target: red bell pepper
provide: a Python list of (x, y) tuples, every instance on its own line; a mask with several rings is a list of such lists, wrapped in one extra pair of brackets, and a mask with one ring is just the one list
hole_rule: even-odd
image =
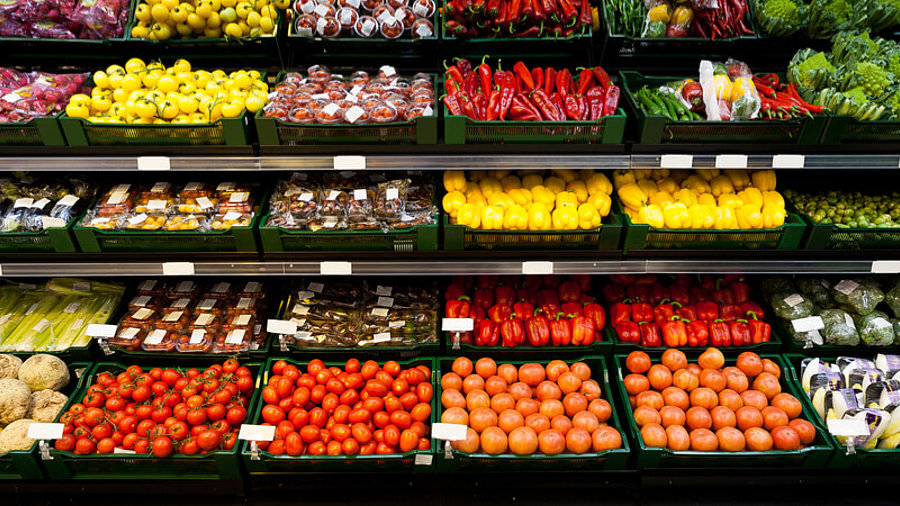
[(689, 289), (690, 297), (692, 303), (696, 304), (699, 302), (704, 302), (711, 301), (710, 295), (708, 290), (700, 286), (695, 286)]
[[(663, 325), (663, 323), (670, 321), (675, 315), (675, 308), (672, 304), (666, 303), (662, 303), (657, 306), (653, 309), (654, 315), (654, 319), (658, 324)], [(667, 300), (662, 301), (667, 303)]]
[(476, 288), (481, 289), (494, 289), (497, 285), (499, 281), (499, 276), (495, 275), (482, 275), (477, 278), (476, 283)]
[(552, 304), (558, 305), (560, 301), (555, 288), (545, 288), (538, 291), (537, 296), (537, 301), (539, 305)]
[(559, 305), (550, 303), (540, 306), (537, 310), (538, 313), (541, 314), (551, 320), (555, 318), (557, 314), (561, 313), (563, 311)]
[(567, 281), (560, 284), (558, 288), (559, 302), (575, 302), (580, 299), (582, 291), (580, 286), (577, 282), (571, 281)]
[(639, 324), (639, 326), (641, 335), (640, 346), (651, 346), (653, 347), (662, 345), (661, 332), (659, 325), (653, 322)]
[(500, 325), (500, 333), (502, 341), (502, 345), (505, 347), (512, 347), (525, 342), (526, 336), (523, 321), (516, 319), (512, 319), (502, 322)]
[(478, 346), (496, 346), (499, 341), (499, 330), (497, 324), (490, 320), (483, 320), (477, 324), (475, 328), (475, 344)]
[(486, 310), (494, 305), (494, 291), (491, 289), (479, 289), (474, 292), (472, 302), (475, 306), (480, 307)]
[(709, 324), (709, 344), (714, 347), (720, 347), (731, 346), (732, 340), (728, 323), (720, 319), (717, 319)]
[(578, 316), (569, 320), (569, 322), (571, 329), (571, 344), (576, 345), (590, 345), (594, 342), (595, 326), (593, 320), (585, 316)]
[(720, 319), (727, 321), (732, 321), (743, 317), (743, 313), (740, 308), (740, 307), (734, 304), (725, 304), (720, 307)]
[(468, 296), (461, 296), (457, 299), (447, 301), (445, 308), (445, 316), (448, 318), (469, 318), (471, 307)]
[(637, 302), (632, 305), (632, 320), (639, 323), (644, 322), (652, 322), (654, 319), (654, 312), (650, 304), (642, 302)]
[(648, 275), (642, 275), (634, 276), (634, 284), (640, 286), (650, 286), (657, 282), (659, 276), (655, 275), (646, 274)]
[(612, 304), (620, 302), (626, 298), (627, 296), (623, 287), (623, 286), (615, 283), (611, 283), (604, 286), (602, 290), (605, 300), (608, 304)]
[(750, 288), (749, 284), (742, 282), (734, 282), (729, 285), (729, 288), (733, 294), (735, 303), (740, 305), (746, 302), (750, 301)]
[(675, 311), (676, 315), (683, 319), (690, 321), (697, 320), (698, 318), (697, 312), (695, 307), (688, 305), (689, 306), (677, 307)]
[(672, 347), (686, 346), (688, 342), (687, 333), (685, 322), (676, 316), (673, 316), (671, 320), (664, 322), (661, 326), (664, 341), (667, 346)]
[(669, 299), (682, 305), (683, 306), (688, 306), (691, 302), (690, 295), (688, 289), (682, 286), (673, 285), (669, 287)]
[(625, 302), (617, 302), (612, 304), (610, 311), (610, 319), (613, 325), (615, 326), (621, 323), (631, 321), (631, 305)]
[(591, 304), (591, 303), (595, 303), (595, 299), (591, 296), (584, 293), (583, 292), (581, 296), (579, 299), (578, 303), (582, 305)]
[(591, 277), (590, 275), (572, 275), (568, 278), (572, 281), (578, 284), (582, 293), (589, 292), (591, 288), (592, 284)]
[(698, 275), (699, 285), (709, 292), (715, 291), (718, 288), (716, 278), (712, 276), (708, 275), (703, 275), (699, 276)]
[(745, 302), (740, 305), (740, 308), (742, 312), (747, 319), (757, 319), (761, 320), (765, 318), (765, 313), (763, 309), (756, 303), (751, 301), (752, 302)]
[(719, 280), (716, 285), (717, 289), (711, 293), (712, 300), (722, 305), (731, 304), (735, 304), (735, 300), (734, 293), (728, 288), (720, 288), (722, 280)]
[(551, 343), (555, 346), (568, 346), (571, 342), (572, 336), (571, 327), (568, 319), (563, 318), (563, 314), (561, 311), (550, 322), (550, 327)]
[[(612, 283), (618, 284), (624, 286), (632, 286), (636, 284), (637, 276), (631, 275), (609, 275), (610, 279)], [(622, 174), (626, 174), (630, 171), (625, 168), (622, 172)]]
[(768, 323), (755, 319), (750, 319), (749, 324), (751, 332), (751, 340), (752, 344), (757, 344), (767, 342), (769, 342), (771, 337), (771, 327)]
[(504, 285), (498, 285), (495, 290), (495, 296), (494, 300), (495, 304), (510, 305), (510, 306), (515, 302), (516, 298), (516, 292), (512, 287)]
[[(459, 300), (460, 297), (466, 296), (467, 292), (462, 286), (454, 283), (451, 283), (445, 292), (444, 296), (445, 300)], [(470, 300), (467, 296), (466, 300)]]
[(606, 313), (602, 305), (594, 303), (588, 303), (590, 304), (585, 304), (582, 311), (584, 316), (589, 318), (594, 322), (595, 330), (598, 334), (604, 329), (606, 321)]
[(513, 306), (513, 317), (520, 320), (524, 320), (530, 316), (534, 315), (535, 309), (533, 305), (527, 302), (523, 301), (518, 301)]
[(583, 312), (583, 305), (579, 302), (566, 302), (561, 305), (562, 312), (568, 317), (571, 318), (577, 316), (581, 316)]
[(694, 320), (687, 323), (686, 328), (688, 340), (688, 346), (692, 347), (707, 346), (709, 337), (709, 329), (706, 322), (699, 320)]
[(467, 293), (473, 289), (475, 281), (475, 278), (468, 276), (453, 276), (451, 280), (451, 285), (456, 285), (460, 287)]
[(470, 311), (470, 315), (474, 320), (476, 324), (482, 320), (486, 319), (486, 313), (484, 309), (476, 306), (472, 306)]
[(669, 293), (669, 289), (665, 287), (660, 284), (656, 283), (649, 287), (649, 298), (646, 300), (652, 305), (656, 305), (660, 304), (664, 301), (670, 300)]
[(697, 312), (697, 317), (702, 320), (711, 321), (719, 318), (719, 306), (713, 302), (696, 302), (695, 305)]
[(649, 300), (649, 291), (647, 286), (641, 285), (635, 285), (627, 288), (628, 299), (629, 298), (635, 301), (645, 302)]
[(747, 320), (739, 319), (729, 323), (729, 328), (731, 335), (733, 346), (747, 346), (752, 344), (752, 337), (750, 325), (748, 324)]
[(641, 329), (638, 324), (630, 321), (626, 321), (615, 325), (613, 327), (622, 342), (639, 343), (641, 339)]
[(549, 287), (558, 288), (563, 281), (562, 276), (551, 275), (553, 276), (544, 276), (540, 278), (541, 282), (544, 287)]
[(488, 315), (491, 320), (498, 324), (503, 322), (512, 318), (513, 311), (511, 306), (504, 304), (496, 304), (488, 310)]
[(519, 301), (526, 302), (532, 305), (537, 305), (537, 299), (536, 294), (534, 291), (527, 288), (521, 288), (517, 291), (516, 296)]
[(550, 341), (550, 325), (548, 320), (546, 317), (539, 315), (534, 315), (525, 320), (525, 328), (528, 341), (531, 346), (544, 346)]

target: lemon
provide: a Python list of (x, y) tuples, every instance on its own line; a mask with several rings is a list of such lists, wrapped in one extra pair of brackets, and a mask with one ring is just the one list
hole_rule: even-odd
[(146, 65), (144, 61), (139, 58), (131, 58), (126, 62), (125, 67), (126, 72), (131, 73), (135, 73), (145, 69)]

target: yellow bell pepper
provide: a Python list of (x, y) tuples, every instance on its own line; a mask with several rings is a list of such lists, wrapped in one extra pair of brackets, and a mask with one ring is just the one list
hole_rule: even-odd
[(719, 196), (718, 201), (718, 207), (726, 207), (734, 209), (738, 208), (744, 205), (744, 202), (736, 195), (732, 193), (727, 193)]
[(631, 169), (631, 171), (634, 176), (636, 182), (641, 179), (650, 179), (652, 175), (652, 169)]
[(775, 191), (767, 191), (762, 193), (762, 202), (764, 207), (771, 206), (778, 207), (784, 210), (785, 204), (783, 197), (779, 192)]
[(689, 207), (688, 211), (691, 217), (691, 229), (711, 229), (715, 224), (715, 216), (710, 206), (706, 205), (695, 204)]
[(588, 199), (588, 193), (586, 185), (584, 181), (578, 180), (567, 183), (566, 191), (574, 193), (579, 204), (586, 202)]
[(747, 93), (751, 93), (756, 88), (751, 78), (745, 77), (737, 77), (732, 83), (731, 93), (730, 98), (726, 98), (732, 102), (735, 102), (746, 95)]
[(613, 182), (616, 189), (620, 188), (625, 185), (631, 183), (635, 183), (636, 181), (635, 177), (631, 170), (625, 169), (621, 169), (613, 172)]
[(640, 208), (637, 214), (637, 217), (635, 223), (639, 223), (646, 224), (654, 228), (663, 228), (665, 224), (662, 209), (658, 206), (652, 204)]
[(573, 230), (578, 228), (579, 222), (579, 215), (576, 207), (561, 207), (556, 209), (552, 213), (552, 225), (554, 230)]
[(657, 186), (660, 191), (664, 191), (674, 195), (678, 190), (680, 188), (676, 180), (671, 177), (666, 177), (657, 182)]
[(483, 229), (488, 230), (497, 230), (503, 228), (504, 218), (504, 208), (497, 206), (485, 206), (482, 211), (481, 224)]
[(593, 169), (580, 169), (576, 172), (578, 172), (578, 177), (586, 182), (588, 182), (596, 173), (597, 172)]
[(459, 191), (464, 193), (467, 188), (467, 184), (464, 172), (460, 170), (448, 170), (443, 173), (443, 183), (446, 191), (449, 192)]
[(479, 182), (486, 177), (488, 177), (488, 171), (482, 170), (473, 170), (469, 172), (469, 180), (473, 182)]
[(763, 225), (763, 217), (759, 205), (753, 204), (745, 205), (737, 210), (738, 227), (742, 229), (760, 229)]
[(586, 184), (589, 195), (594, 195), (598, 193), (603, 193), (607, 195), (611, 195), (613, 190), (612, 184), (606, 175), (601, 173), (597, 173), (588, 178)]
[(566, 183), (570, 183), (578, 179), (578, 175), (576, 171), (571, 169), (552, 169), (551, 171), (552, 175), (563, 179)]
[(622, 186), (618, 187), (617, 194), (624, 205), (635, 209), (639, 209), (646, 204), (648, 197), (638, 185), (634, 183), (629, 183)]
[(737, 228), (737, 222), (733, 208), (727, 207), (719, 207), (713, 212), (716, 217), (714, 228), (721, 230), (733, 229)]
[(502, 180), (505, 177), (513, 173), (512, 172), (511, 170), (496, 170), (491, 172), (491, 176), (498, 180)]
[(772, 229), (780, 227), (785, 223), (786, 215), (785, 208), (772, 205), (763, 206), (762, 212), (763, 220), (763, 228), (768, 229)]
[(761, 191), (771, 191), (776, 189), (776, 175), (774, 170), (760, 170), (758, 171), (754, 171), (751, 175), (752, 184)]
[(506, 209), (503, 220), (503, 228), (506, 230), (527, 230), (528, 226), (528, 213), (522, 205), (515, 204)]
[(585, 230), (593, 229), (601, 226), (602, 218), (597, 209), (589, 203), (583, 203), (578, 208), (578, 218), (579, 228)]
[(671, 172), (670, 177), (674, 180), (680, 184), (682, 182), (690, 176), (693, 175), (691, 170), (685, 169), (672, 169)]
[(689, 25), (692, 21), (694, 17), (694, 12), (688, 7), (682, 5), (677, 7), (673, 12), (670, 20), (672, 25), (685, 27)]
[(681, 188), (688, 188), (694, 191), (699, 194), (702, 193), (711, 193), (712, 191), (711, 187), (708, 182), (708, 181), (697, 175), (691, 175), (684, 180), (681, 184)]
[(557, 209), (567, 207), (577, 209), (578, 205), (578, 200), (575, 192), (569, 191), (564, 191), (556, 194), (555, 208)]
[(718, 99), (723, 100), (729, 100), (732, 92), (732, 83), (730, 79), (727, 75), (713, 75), (713, 83), (717, 100)]
[(630, 208), (625, 208), (625, 213), (628, 217), (633, 223), (639, 223), (636, 221), (638, 218), (638, 211)]
[(587, 203), (593, 206), (598, 212), (602, 216), (606, 216), (609, 214), (611, 206), (611, 200), (610, 196), (604, 193), (599, 193), (590, 196)]
[(520, 178), (514, 175), (507, 175), (500, 180), (503, 191), (509, 193), (510, 190), (521, 188), (522, 184)]
[(507, 208), (515, 204), (514, 200), (510, 196), (504, 192), (498, 192), (491, 194), (488, 198), (488, 202), (489, 206), (504, 208)]
[(535, 186), (539, 186), (543, 185), (543, 178), (538, 174), (527, 174), (522, 177), (522, 188), (532, 190)]
[(668, 192), (658, 192), (650, 196), (649, 201), (650, 204), (661, 206), (667, 205), (675, 202), (675, 198)]
[(691, 226), (692, 220), (687, 208), (684, 204), (678, 203), (674, 203), (666, 205), (662, 208), (665, 227), (669, 229), (683, 229)]
[(668, 5), (668, 4), (664, 2), (654, 7), (648, 11), (647, 17), (650, 22), (660, 22), (667, 25), (669, 23), (671, 16)]
[(466, 199), (467, 203), (476, 204), (484, 206), (487, 205), (487, 199), (486, 199), (478, 186), (475, 186), (466, 193)]
[(722, 172), (728, 177), (736, 191), (739, 191), (744, 189), (750, 185), (750, 177), (747, 171), (743, 169), (729, 169)]
[(706, 181), (710, 181), (717, 176), (721, 175), (721, 171), (718, 169), (696, 169), (693, 173)]
[(710, 185), (713, 195), (718, 197), (723, 194), (730, 193), (734, 193), (735, 190), (730, 180), (727, 176), (721, 175), (713, 177), (710, 181)]
[(492, 177), (485, 177), (479, 182), (479, 186), (483, 195), (488, 198), (494, 193), (500, 192), (504, 191), (503, 190), (502, 186), (498, 180)]
[(562, 178), (550, 176), (544, 180), (544, 186), (554, 193), (558, 193), (564, 191), (566, 187), (566, 182)]
[(532, 203), (532, 192), (526, 189), (522, 188), (517, 188), (519, 189), (514, 189), (509, 192), (508, 191), (509, 195), (515, 203), (523, 207), (526, 207)]
[(656, 184), (653, 180), (647, 179), (641, 179), (636, 181), (637, 184), (642, 190), (646, 195), (651, 196), (659, 192), (659, 190)]
[(677, 191), (673, 196), (676, 201), (684, 204), (685, 206), (690, 207), (698, 203), (697, 195), (689, 189), (685, 188)]
[(552, 210), (557, 196), (551, 191), (542, 185), (538, 185), (531, 189), (533, 203), (542, 203), (546, 205), (548, 211)]
[(535, 201), (528, 210), (528, 230), (548, 230), (552, 229), (552, 222), (550, 210), (544, 203)]
[(745, 205), (757, 205), (761, 207), (763, 204), (763, 194), (757, 188), (753, 187), (749, 187), (737, 193), (737, 196), (743, 201)]
[(669, 177), (671, 173), (670, 169), (661, 168), (659, 169), (651, 169), (651, 179), (652, 179), (658, 182), (664, 179)]
[(697, 203), (701, 205), (705, 205), (711, 208), (717, 207), (717, 202), (714, 196), (710, 193), (703, 193), (697, 196)]
[(457, 215), (457, 221), (459, 225), (463, 225), (473, 229), (479, 229), (481, 222), (482, 206), (477, 204), (467, 203), (461, 207)]
[(455, 217), (458, 213), (462, 206), (466, 204), (466, 196), (460, 191), (452, 191), (444, 195), (442, 202), (442, 206), (444, 211), (452, 217)]

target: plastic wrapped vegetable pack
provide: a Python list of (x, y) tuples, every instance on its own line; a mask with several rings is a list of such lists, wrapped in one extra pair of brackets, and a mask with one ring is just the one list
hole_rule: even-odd
[(223, 282), (203, 284), (190, 280), (167, 282), (156, 280), (146, 280), (138, 284), (135, 297), (129, 302), (127, 312), (119, 322), (115, 337), (109, 339), (110, 347), (133, 351), (200, 353), (237, 353), (258, 349), (265, 341), (267, 336), (263, 323), (266, 317), (267, 301), (264, 284), (254, 281), (237, 283)]
[(388, 285), (371, 281), (353, 282), (323, 281), (316, 279), (311, 281), (299, 281), (292, 299), (294, 303), (283, 317), (297, 323), (298, 333), (293, 336), (294, 346), (356, 347), (412, 345), (437, 342), (438, 306), (438, 295), (434, 283)]
[(50, 39), (88, 39), (97, 40), (122, 37), (128, 19), (131, 0), (17, 0), (4, 3), (0, 10), (0, 36), (7, 37), (41, 38)]
[(340, 38), (356, 38), (371, 39), (376, 38), (397, 39), (402, 37), (415, 39), (436, 37), (432, 19), (437, 9), (437, 0), (393, 0), (389, 1), (371, 0), (345, 0), (335, 3), (312, 0), (294, 0), (293, 5), (296, 16), (292, 26), (295, 34), (305, 37)]
[(87, 74), (52, 74), (44, 72), (19, 72), (13, 69), (0, 67), (0, 122), (21, 122), (41, 117), (53, 116), (63, 111), (74, 94), (89, 93), (89, 88), (84, 85), (87, 79)]
[(89, 324), (105, 324), (115, 311), (125, 287), (117, 284), (68, 278), (55, 278), (43, 285), (27, 284), (5, 284), (0, 289), (0, 352), (62, 351), (72, 347), (86, 347), (92, 339), (85, 334)]
[(319, 177), (297, 172), (289, 179), (278, 183), (270, 201), (270, 214), (266, 226), (275, 226), (287, 229), (316, 231), (361, 230), (394, 230), (435, 223), (434, 187), (429, 179), (418, 174), (406, 175), (365, 174), (346, 171)]
[(0, 179), (0, 215), (3, 219), (0, 223), (0, 233), (31, 232), (52, 228), (65, 227), (83, 211), (96, 191), (90, 184), (76, 178), (70, 178), (64, 181), (53, 178), (35, 178), (27, 176)]
[(228, 182), (213, 184), (202, 182), (189, 182), (182, 185), (168, 182), (157, 182), (151, 185), (131, 184), (114, 185), (100, 197), (94, 208), (87, 213), (81, 222), (82, 226), (103, 230), (130, 231), (183, 231), (214, 232), (227, 230), (233, 227), (249, 227), (255, 215), (253, 193), (254, 187), (248, 183)]

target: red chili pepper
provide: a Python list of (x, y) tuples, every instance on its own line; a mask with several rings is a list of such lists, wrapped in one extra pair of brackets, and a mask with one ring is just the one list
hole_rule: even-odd
[(492, 79), (492, 74), (490, 66), (486, 63), (487, 55), (485, 55), (482, 60), (481, 64), (478, 66), (477, 71), (479, 77), (481, 90), (484, 95), (488, 94), (493, 90)]
[(512, 306), (512, 305), (516, 300), (516, 291), (512, 287), (505, 285), (498, 285), (495, 289), (495, 295), (494, 302), (495, 304)]
[(500, 325), (500, 333), (502, 341), (502, 345), (505, 347), (513, 347), (524, 342), (526, 338), (524, 326), (522, 321), (517, 319), (513, 319), (502, 322)]
[(661, 325), (666, 322), (670, 321), (675, 315), (675, 308), (672, 304), (665, 303), (657, 305), (653, 310), (654, 314), (654, 321)]
[(595, 78), (599, 84), (606, 88), (611, 84), (611, 80), (607, 72), (603, 67), (599, 66), (592, 67), (592, 70)]
[(511, 306), (504, 304), (496, 304), (488, 310), (488, 315), (491, 320), (498, 324), (504, 321), (511, 319), (513, 311)]
[(467, 97), (471, 98), (475, 97), (478, 92), (478, 76), (475, 72), (471, 72), (466, 76), (464, 84), (463, 89)]
[(583, 306), (582, 313), (584, 316), (589, 318), (593, 321), (595, 329), (595, 341), (601, 341), (600, 334), (603, 329), (604, 329), (606, 321), (606, 313), (604, 308), (600, 304), (594, 303), (588, 303)]
[(579, 302), (566, 302), (561, 305), (562, 312), (568, 317), (578, 316), (582, 314), (583, 303)]
[(460, 85), (465, 82), (465, 77), (457, 65), (448, 66), (445, 60), (444, 62), (445, 72), (445, 79), (448, 81), (452, 81), (457, 83)]
[(533, 38), (540, 37), (543, 33), (543, 24), (532, 26), (524, 30), (514, 33), (514, 29), (512, 23), (510, 26), (510, 33), (513, 33), (512, 38)]
[(464, 115), (462, 107), (459, 103), (457, 96), (450, 94), (452, 95), (446, 95), (442, 100), (445, 105), (450, 112), (450, 114), (456, 116), (460, 116)]
[(619, 88), (615, 85), (609, 85), (606, 89), (606, 94), (604, 100), (603, 116), (614, 115), (617, 110), (621, 92)]
[(555, 92), (548, 97), (551, 103), (556, 110), (558, 115), (562, 119), (559, 121), (564, 121), (566, 118), (565, 108), (562, 96)]
[(461, 73), (463, 77), (465, 77), (472, 72), (473, 67), (471, 63), (468, 59), (464, 58), (454, 58), (455, 65)]
[(586, 95), (576, 95), (576, 100), (578, 101), (580, 114), (579, 120), (586, 121), (590, 119), (591, 110)]
[(550, 322), (551, 343), (555, 346), (568, 346), (571, 342), (571, 327), (569, 321), (563, 318), (564, 314), (560, 312)]
[(571, 344), (576, 345), (590, 345), (594, 342), (595, 326), (593, 320), (585, 316), (577, 316), (569, 321), (572, 337)]
[(709, 324), (709, 335), (710, 345), (714, 347), (720, 347), (731, 346), (732, 341), (728, 323), (720, 319), (717, 319)]
[(641, 302), (632, 303), (632, 320), (639, 323), (642, 322), (652, 322), (654, 319), (654, 311), (650, 304)]
[(662, 342), (661, 335), (661, 330), (658, 324), (651, 322), (645, 322), (639, 324), (641, 336), (640, 343), (641, 346), (649, 346), (653, 347), (657, 346), (661, 346)]
[(661, 327), (663, 335), (663, 340), (667, 346), (672, 347), (686, 346), (688, 342), (686, 324), (676, 316), (673, 316), (672, 319), (661, 324)]
[(641, 327), (636, 323), (630, 321), (626, 321), (614, 325), (613, 328), (616, 332), (620, 340), (624, 342), (639, 343), (641, 340)]
[(587, 92), (587, 98), (590, 109), (590, 117), (591, 121), (595, 121), (603, 116), (603, 104), (605, 97), (605, 91), (603, 87), (599, 86), (595, 86)]
[(631, 321), (632, 306), (625, 302), (617, 302), (612, 304), (610, 311), (610, 319), (613, 326), (617, 325), (621, 323)]
[(487, 111), (488, 99), (486, 95), (479, 93), (474, 97), (472, 101), (474, 104), (478, 120), (482, 121), (486, 120), (487, 115)]
[(518, 301), (513, 306), (513, 317), (518, 319), (523, 320), (533, 315), (535, 311), (534, 305), (524, 301)]
[(507, 20), (510, 24), (510, 28), (512, 29), (512, 27), (519, 24), (521, 20), (521, 13), (522, 9), (521, 0), (511, 0), (509, 7), (508, 13)]
[(494, 18), (493, 23), (495, 27), (495, 30), (499, 31), (500, 27), (507, 25), (508, 7), (508, 2), (504, 0), (501, 0), (499, 8), (498, 13)]
[(494, 297), (495, 295), (493, 289), (480, 288), (476, 290), (472, 298), (472, 301), (475, 306), (480, 307), (486, 310), (494, 305)]
[(462, 102), (463, 111), (464, 115), (468, 117), (473, 120), (478, 120), (478, 113), (476, 109), (475, 103), (464, 96), (460, 95)]
[(556, 79), (557, 71), (552, 67), (548, 67), (544, 69), (544, 73), (543, 90), (547, 95), (552, 94), (556, 87)]
[(522, 61), (517, 61), (513, 68), (513, 71), (518, 78), (522, 79), (524, 85), (527, 90), (531, 90), (535, 88), (535, 83), (531, 71), (527, 67)]
[(566, 115), (569, 119), (578, 121), (577, 120), (581, 119), (582, 112), (579, 99), (574, 95), (566, 95), (564, 102)]
[(549, 121), (562, 121), (566, 118), (560, 112), (555, 105), (543, 90), (535, 90), (531, 95), (539, 109), (542, 117)]
[(541, 23), (545, 21), (547, 17), (547, 14), (544, 10), (542, 5), (541, 0), (530, 0), (532, 5), (534, 22)]
[(730, 322), (729, 327), (733, 346), (747, 346), (752, 344), (752, 337), (750, 325), (748, 324), (747, 320), (740, 319), (735, 321)]
[(581, 70), (579, 74), (577, 83), (576, 94), (581, 95), (585, 95), (592, 86), (594, 82), (594, 75), (592, 70), (586, 68)]
[(487, 5), (487, 15), (491, 17), (491, 18), (495, 18), (499, 15), (500, 11), (500, 6), (501, 0), (488, 0)]
[(578, 12), (577, 11), (572, 4), (571, 0), (559, 0), (559, 4), (562, 10), (562, 14), (560, 22), (569, 26), (574, 25), (577, 21)]
[(490, 93), (490, 96), (487, 107), (486, 120), (489, 121), (495, 121), (499, 119), (500, 112), (500, 108), (502, 92), (499, 90), (495, 90)]
[(559, 18), (557, 14), (559, 9), (558, 5), (557, 0), (541, 0), (543, 10), (547, 15), (550, 19), (557, 23), (559, 22)]
[(546, 317), (539, 315), (534, 315), (525, 320), (526, 335), (531, 346), (544, 346), (550, 341), (550, 325), (548, 320)]
[(559, 285), (558, 290), (559, 302), (575, 302), (579, 300), (582, 292), (581, 287), (578, 283), (571, 281), (566, 281)]
[[(689, 306), (676, 307), (675, 311), (676, 315), (683, 319), (690, 321), (697, 320), (698, 318), (697, 312), (695, 306), (687, 305)], [(678, 304), (673, 302), (673, 305)]]
[(581, 0), (580, 12), (578, 21), (580, 25), (587, 26), (591, 26), (593, 21), (590, 3), (588, 0)]
[(746, 302), (740, 305), (740, 308), (744, 316), (748, 319), (760, 319), (760, 320), (765, 318), (765, 312), (757, 303), (750, 301), (751, 302)]
[(725, 321), (731, 321), (736, 320), (743, 317), (744, 313), (741, 311), (740, 307), (734, 304), (725, 304), (720, 306), (720, 314), (719, 318)]
[(752, 344), (756, 344), (769, 342), (771, 337), (771, 327), (768, 323), (755, 319), (748, 320), (751, 331), (751, 340)]
[(515, 121), (541, 121), (542, 119), (540, 113), (536, 111), (524, 95), (520, 93), (513, 96), (510, 112), (510, 118)]
[(687, 323), (686, 328), (688, 340), (688, 346), (694, 347), (707, 346), (709, 338), (709, 329), (707, 323), (699, 320), (692, 320)]
[(522, 0), (522, 16), (523, 20), (528, 20), (532, 19), (534, 13), (533, 6), (531, 0)]
[(750, 301), (750, 287), (748, 283), (742, 282), (734, 282), (729, 285), (729, 288), (732, 292), (734, 296), (734, 302), (737, 304), (742, 304), (746, 302)]
[(567, 69), (563, 69), (557, 72), (556, 79), (556, 85), (557, 91), (561, 98), (565, 98), (569, 94), (570, 90), (571, 82), (571, 72)]
[(715, 302), (697, 302), (695, 305), (699, 319), (704, 320), (714, 320), (719, 318), (719, 307)]
[(446, 28), (452, 37), (465, 37), (470, 35), (466, 27), (466, 26), (455, 20), (450, 20), (445, 23)]

